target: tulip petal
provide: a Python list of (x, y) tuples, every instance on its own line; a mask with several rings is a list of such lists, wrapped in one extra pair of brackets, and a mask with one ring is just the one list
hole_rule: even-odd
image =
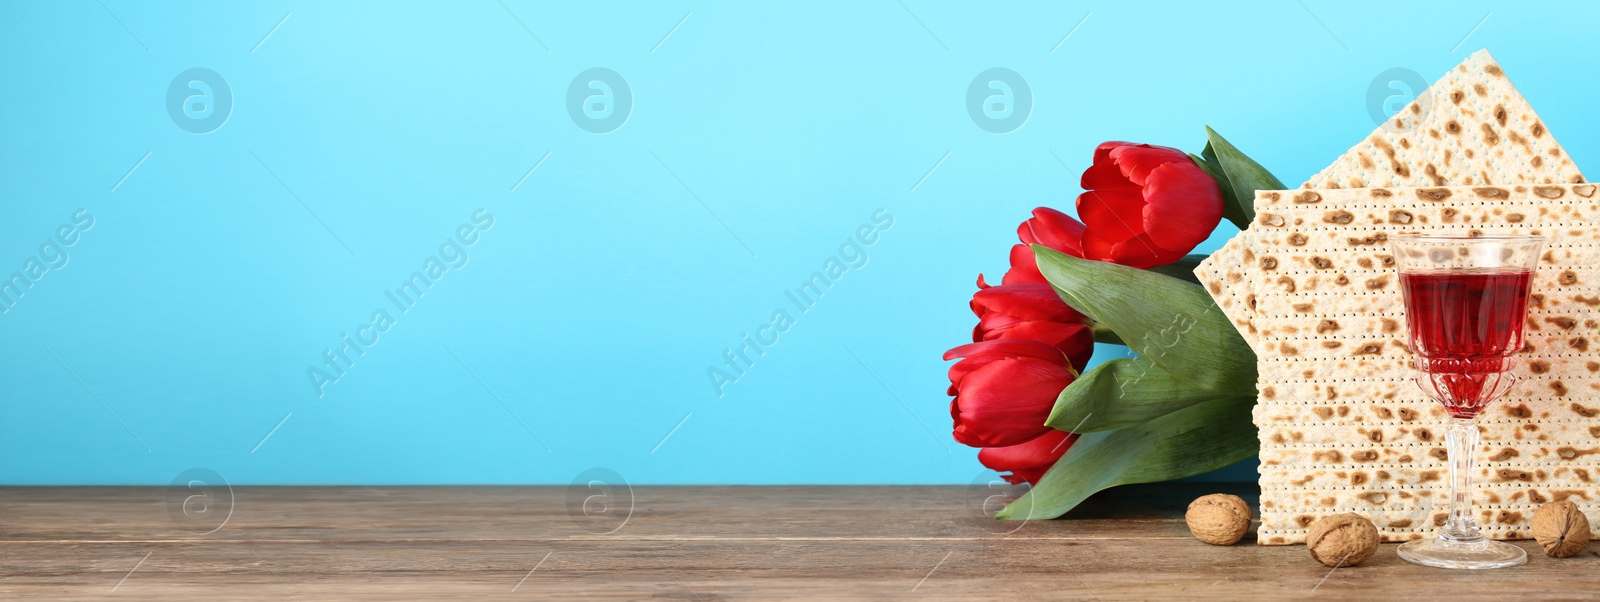
[(1149, 268), (1169, 264), (1183, 257), (1185, 252), (1166, 249), (1155, 244), (1154, 239), (1148, 232), (1111, 246), (1105, 251), (1107, 255), (1106, 261), (1135, 268)]
[(980, 320), (975, 333), (976, 338), (974, 342), (1002, 337), (990, 336), (992, 332), (1011, 328), (1025, 320), (1016, 316), (999, 312), (987, 311)]
[(1083, 172), (1080, 182), (1082, 189), (1089, 190), (1114, 191), (1119, 190), (1136, 192), (1139, 188), (1123, 172), (1111, 155), (1119, 148), (1136, 145), (1134, 143), (1111, 141), (1103, 143), (1096, 148), (1091, 166)]
[(1208, 237), (1222, 216), (1222, 195), (1215, 180), (1180, 150), (1156, 145), (1107, 142), (1096, 148), (1094, 165), (1084, 172), (1082, 180), (1086, 192), (1077, 198), (1078, 213), (1086, 226), (1081, 238), (1083, 254), (1077, 256), (1138, 267), (1153, 267), (1175, 261)]
[(1161, 247), (1186, 253), (1208, 237), (1222, 218), (1223, 203), (1221, 193), (1216, 181), (1185, 157), (1184, 163), (1170, 163), (1157, 168), (1151, 172), (1144, 193), (1148, 204), (1145, 210), (1145, 228), (1152, 240), (1159, 241)]
[(1059, 393), (1074, 380), (1074, 374), (1061, 365), (1036, 358), (1019, 357), (1000, 359), (981, 366), (965, 376), (952, 409), (954, 421), (954, 436), (957, 441), (973, 447), (993, 447), (1019, 444), (1051, 430), (1043, 425)]
[[(1025, 244), (1017, 244), (1012, 247), (1010, 254), (1010, 268), (1003, 277), (1002, 284), (1042, 283), (1048, 282), (1039, 271), (1036, 264), (1032, 248)], [(1082, 253), (1080, 248), (1078, 254)]]
[(1085, 319), (1082, 315), (1061, 301), (1050, 285), (1042, 283), (1022, 283), (997, 286), (977, 291), (973, 297), (973, 303), (984, 308), (979, 318), (985, 318), (995, 313), (999, 313), (1015, 317), (1021, 320), (1081, 321)]
[(1032, 339), (996, 339), (958, 346), (947, 351), (943, 356), (945, 360), (964, 358), (950, 367), (948, 374), (951, 385), (948, 394), (957, 395), (961, 384), (966, 376), (978, 368), (991, 362), (1008, 357), (1028, 357), (1060, 364), (1064, 361), (1063, 351), (1055, 346)]
[(1033, 217), (1023, 222), (1018, 229), (1018, 236), (1022, 242), (1030, 244), (1040, 244), (1077, 257), (1081, 251), (1081, 239), (1086, 226), (1074, 218), (1054, 209), (1046, 207), (1038, 207), (1033, 210)]
[(1060, 351), (1049, 345), (1035, 340), (1021, 339), (997, 339), (960, 345), (949, 350), (943, 355), (943, 359), (948, 360), (960, 358), (973, 359), (984, 357), (1030, 357), (1058, 362), (1063, 358)]
[(1076, 203), (1079, 215), (1083, 217), (1086, 223), (1085, 238), (1093, 237), (1118, 242), (1129, 239), (1143, 232), (1145, 201), (1137, 192), (1113, 191), (1086, 191), (1078, 196)]
[(1046, 207), (1038, 207), (1033, 210), (1033, 217), (1018, 225), (1018, 237), (1024, 244), (1013, 246), (1010, 257), (1012, 267), (1002, 279), (1002, 284), (1031, 283), (1045, 283), (1034, 262), (1032, 250), (1027, 244), (1040, 244), (1077, 257), (1083, 257), (1082, 238), (1086, 226), (1074, 218), (1054, 209)]
[(1009, 483), (1016, 484), (1021, 482), (1036, 483), (1043, 475), (1071, 446), (1078, 435), (1052, 429), (1048, 432), (1027, 442), (1012, 446), (985, 448), (979, 451), (978, 458), (983, 465), (998, 472), (1010, 472), (1010, 475), (1002, 475)]
[(1115, 261), (1112, 252), (1118, 243), (1099, 236), (1090, 235), (1085, 237), (1085, 258), (1100, 261)]
[(1143, 144), (1120, 147), (1111, 151), (1110, 157), (1116, 164), (1121, 173), (1137, 187), (1147, 187), (1150, 174), (1161, 166), (1169, 163), (1178, 162), (1193, 165), (1186, 153), (1174, 148)]
[(985, 336), (995, 341), (1005, 338), (1026, 339), (1043, 343), (1053, 347), (1070, 359), (1074, 369), (1080, 372), (1084, 369), (1093, 352), (1094, 335), (1092, 327), (1087, 324), (1079, 322), (1068, 323), (1044, 321), (1024, 321), (1006, 328), (989, 331)]
[(1094, 260), (1124, 263), (1124, 259), (1144, 257), (1138, 267), (1148, 267), (1155, 258), (1164, 258), (1167, 254), (1148, 237), (1144, 235), (1144, 217), (1146, 206), (1144, 200), (1135, 194), (1088, 191), (1078, 197), (1078, 211), (1085, 219), (1088, 227), (1083, 238), (1085, 258)]

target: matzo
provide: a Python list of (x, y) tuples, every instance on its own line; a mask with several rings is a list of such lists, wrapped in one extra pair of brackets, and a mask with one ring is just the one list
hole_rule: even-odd
[[(1433, 186), (1534, 183), (1583, 183), (1585, 179), (1545, 125), (1486, 50), (1478, 50), (1419, 95), (1417, 99), (1301, 186), (1306, 189), (1399, 186)], [(1252, 303), (1261, 284), (1255, 277), (1260, 273), (1253, 254), (1255, 227), (1245, 230), (1200, 264), (1195, 272), (1221, 308), (1254, 348), (1256, 335)]]
[(1330, 513), (1353, 512), (1372, 518), (1386, 542), (1431, 537), (1448, 509), (1448, 476), (1443, 439), (1447, 417), (1439, 403), (1425, 397), (1413, 379), (1404, 310), (1388, 240), (1390, 234), (1412, 232), (1446, 235), (1540, 234), (1550, 239), (1536, 274), (1526, 330), (1527, 349), (1516, 372), (1523, 382), (1479, 417), (1482, 441), (1474, 456), (1475, 510), (1486, 536), (1497, 539), (1529, 538), (1532, 511), (1541, 503), (1569, 498), (1600, 526), (1600, 229), (1600, 199), (1593, 184), (1422, 188), (1329, 189), (1257, 193), (1257, 254), (1261, 268), (1256, 302), (1260, 375), (1254, 419), (1261, 435), (1261, 521), (1259, 544), (1302, 543), (1309, 523)]
[(1239, 294), (1250, 287), (1245, 281), (1247, 273), (1243, 261), (1244, 254), (1251, 252), (1246, 248), (1245, 232), (1241, 232), (1197, 265), (1195, 272), (1225, 316), (1238, 328), (1246, 342), (1254, 348), (1256, 340), (1253, 322), (1254, 310), (1247, 304), (1253, 301), (1253, 297)]

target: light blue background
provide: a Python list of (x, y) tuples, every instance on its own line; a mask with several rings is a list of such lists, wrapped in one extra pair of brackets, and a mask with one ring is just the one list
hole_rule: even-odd
[[(1582, 167), (1597, 153), (1595, 7), (1462, 2), (1409, 7), (1390, 2), (940, 4), (923, 0), (783, 4), (658, 2), (615, 5), (490, 0), (450, 3), (144, 3), (113, 0), (0, 3), (0, 273), (15, 271), (80, 207), (97, 217), (63, 269), (53, 270), (0, 320), (0, 482), (11, 484), (161, 484), (198, 465), (241, 483), (566, 483), (587, 467), (606, 466), (635, 483), (968, 483), (981, 472), (973, 451), (950, 440), (942, 351), (969, 337), (974, 276), (1000, 276), (1016, 224), (1039, 203), (1069, 209), (1094, 144), (1118, 138), (1198, 149), (1209, 123), (1293, 185), (1369, 133), (1367, 87), (1379, 72), (1403, 66), (1432, 80), (1479, 47), (1489, 47)], [(320, 399), (305, 370), (360, 324), (479, 207), (496, 216), (463, 269), (451, 271)], [(862, 268), (851, 270), (719, 399), (705, 371), (758, 326), (878, 208), (896, 217)], [(602, 136), (577, 128), (563, 104), (572, 77), (591, 66), (611, 68), (628, 80), (635, 103), (626, 125)], [(163, 104), (173, 76), (194, 66), (216, 70), (235, 95), (230, 120), (206, 136), (179, 129)], [(1034, 96), (1030, 119), (1003, 136), (976, 127), (963, 102), (975, 74), (999, 65), (1024, 75)]]

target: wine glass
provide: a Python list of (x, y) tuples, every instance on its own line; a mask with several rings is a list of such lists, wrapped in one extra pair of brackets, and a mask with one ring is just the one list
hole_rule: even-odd
[(1411, 541), (1399, 547), (1399, 555), (1409, 562), (1442, 568), (1481, 569), (1515, 566), (1526, 562), (1526, 552), (1518, 546), (1484, 538), (1472, 513), (1472, 456), (1480, 440), (1475, 418), (1491, 402), (1507, 393), (1518, 381), (1512, 372), (1523, 345), (1523, 328), (1533, 276), (1544, 239), (1538, 236), (1447, 237), (1449, 236), (1397, 235), (1390, 238), (1403, 293), (1417, 382), (1426, 394), (1443, 404), (1450, 417), (1446, 434), (1451, 492), (1449, 517), (1436, 538)]

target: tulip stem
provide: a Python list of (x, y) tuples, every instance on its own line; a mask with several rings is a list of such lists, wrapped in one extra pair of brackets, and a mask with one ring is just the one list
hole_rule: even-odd
[(1116, 333), (1108, 327), (1103, 324), (1095, 321), (1092, 325), (1095, 343), (1100, 343), (1120, 345), (1126, 345), (1126, 342)]

